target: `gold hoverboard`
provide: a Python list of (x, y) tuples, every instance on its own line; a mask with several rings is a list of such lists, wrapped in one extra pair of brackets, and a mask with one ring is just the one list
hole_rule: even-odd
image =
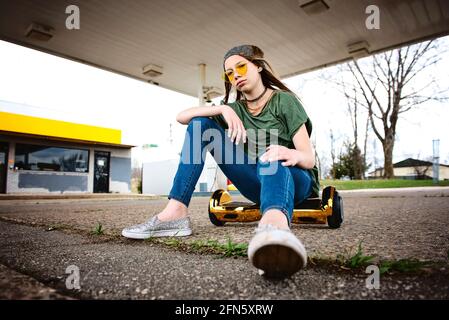
[[(335, 229), (340, 227), (343, 221), (344, 215), (343, 206), (343, 202), (341, 197), (333, 186), (329, 186), (323, 189), (321, 198), (308, 198), (299, 205), (294, 207), (292, 221), (293, 223), (316, 224), (327, 224), (330, 228)], [(241, 202), (233, 201), (229, 192), (222, 189), (218, 189), (212, 194), (209, 204), (209, 217), (211, 222), (216, 226), (224, 226), (226, 222), (252, 222), (260, 220), (261, 217), (259, 205), (251, 202)]]

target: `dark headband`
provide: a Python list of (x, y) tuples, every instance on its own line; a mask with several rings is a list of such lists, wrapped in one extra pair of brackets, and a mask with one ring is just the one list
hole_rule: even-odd
[(237, 46), (231, 49), (225, 54), (223, 62), (223, 66), (226, 59), (233, 55), (238, 55), (248, 59), (249, 60), (259, 59), (263, 59), (264, 55), (263, 51), (259, 48), (257, 46), (251, 45), (240, 45), (242, 46)]
[(240, 45), (242, 46), (237, 46), (231, 49), (225, 54), (224, 58), (223, 62), (224, 61), (228, 58), (233, 55), (239, 55), (245, 57), (250, 57), (254, 56), (254, 53), (253, 46), (249, 45)]

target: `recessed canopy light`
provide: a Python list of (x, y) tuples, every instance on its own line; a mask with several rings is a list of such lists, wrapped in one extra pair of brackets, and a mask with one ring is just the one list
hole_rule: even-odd
[(348, 52), (352, 57), (356, 59), (364, 57), (369, 55), (370, 53), (369, 49), (369, 45), (367, 41), (363, 40), (364, 41), (359, 41), (348, 45)]
[(25, 35), (26, 37), (34, 40), (43, 41), (48, 41), (53, 37), (54, 29), (51, 27), (47, 26), (34, 22), (33, 21), (27, 29)]
[(163, 74), (163, 69), (162, 67), (151, 64), (149, 64), (143, 68), (143, 74), (150, 77), (155, 77), (159, 76)]
[(325, 1), (323, 0), (312, 0), (301, 4), (304, 1), (300, 1), (300, 6), (308, 15), (313, 15), (321, 13), (329, 9), (329, 7)]

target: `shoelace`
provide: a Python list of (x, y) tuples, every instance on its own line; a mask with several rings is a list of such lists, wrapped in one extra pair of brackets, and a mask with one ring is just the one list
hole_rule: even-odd
[(253, 233), (257, 233), (263, 231), (269, 231), (280, 230), (284, 230), (282, 229), (277, 227), (271, 224), (261, 224), (263, 225), (258, 225), (253, 232)]

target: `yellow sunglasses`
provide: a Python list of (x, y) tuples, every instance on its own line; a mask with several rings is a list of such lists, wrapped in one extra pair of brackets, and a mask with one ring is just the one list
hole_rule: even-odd
[[(241, 76), (242, 76), (246, 75), (247, 71), (247, 63), (245, 62), (241, 62), (243, 63), (238, 63), (235, 67), (235, 71)], [(223, 80), (227, 81), (232, 83), (235, 79), (234, 76), (234, 70), (230, 69), (229, 69), (225, 71), (222, 76)]]

